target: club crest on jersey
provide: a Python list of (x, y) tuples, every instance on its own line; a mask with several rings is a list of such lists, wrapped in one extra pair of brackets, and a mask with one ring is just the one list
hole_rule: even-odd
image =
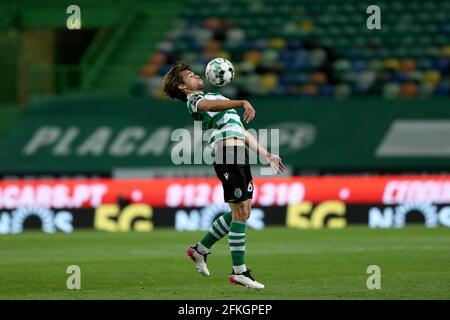
[(235, 197), (240, 198), (242, 195), (242, 190), (240, 188), (236, 188), (234, 191), (234, 193)]

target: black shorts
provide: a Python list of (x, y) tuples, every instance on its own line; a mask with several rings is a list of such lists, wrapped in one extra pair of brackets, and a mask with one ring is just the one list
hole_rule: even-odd
[[(214, 168), (216, 173), (222, 184), (224, 192), (224, 198), (225, 202), (238, 203), (252, 198), (253, 194), (253, 186), (251, 170), (248, 161), (248, 151), (244, 147), (239, 146), (237, 147), (224, 147), (223, 151), (219, 151), (215, 156)], [(243, 150), (242, 148), (245, 149), (245, 158), (241, 157), (239, 152)], [(229, 161), (231, 157), (234, 161)]]

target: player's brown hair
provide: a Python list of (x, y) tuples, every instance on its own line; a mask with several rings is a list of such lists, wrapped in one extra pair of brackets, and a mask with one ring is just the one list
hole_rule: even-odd
[(183, 71), (187, 70), (192, 71), (191, 67), (186, 63), (181, 61), (176, 63), (163, 78), (163, 90), (166, 95), (174, 99), (177, 99), (186, 102), (187, 98), (186, 94), (181, 90), (177, 87), (181, 84), (183, 84), (183, 80), (181, 74)]

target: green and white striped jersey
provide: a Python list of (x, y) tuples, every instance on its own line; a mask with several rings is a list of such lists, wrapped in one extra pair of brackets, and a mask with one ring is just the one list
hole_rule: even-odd
[(195, 120), (202, 121), (202, 131), (210, 130), (208, 144), (212, 146), (219, 140), (234, 137), (245, 140), (244, 131), (245, 130), (238, 114), (235, 109), (231, 109), (219, 112), (211, 112), (209, 111), (199, 112), (197, 108), (198, 104), (202, 99), (213, 100), (227, 100), (229, 99), (218, 93), (207, 92), (209, 93), (192, 93), (187, 96), (187, 105), (189, 112)]

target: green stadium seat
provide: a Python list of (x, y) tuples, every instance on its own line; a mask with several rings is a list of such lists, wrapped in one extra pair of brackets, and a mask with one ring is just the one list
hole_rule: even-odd
[(343, 83), (337, 85), (334, 92), (334, 97), (338, 99), (342, 99), (347, 98), (351, 95), (351, 86), (347, 84)]
[[(382, 30), (370, 30), (365, 27), (367, 6), (373, 3), (366, 1), (322, 0), (318, 1), (298, 0), (264, 0), (254, 1), (240, 0), (218, 1), (187, 0), (181, 17), (189, 17), (188, 24), (179, 29), (178, 33), (169, 33), (176, 44), (176, 52), (198, 68), (205, 58), (191, 53), (196, 52), (196, 44), (209, 46), (215, 32), (223, 31), (225, 39), (219, 43), (220, 49), (214, 53), (232, 57), (237, 70), (246, 76), (235, 80), (230, 89), (242, 88), (252, 94), (283, 93), (316, 95), (318, 88), (308, 83), (308, 79), (320, 86), (323, 79), (336, 79), (332, 92), (337, 97), (344, 97), (354, 94), (380, 94), (388, 98), (434, 94), (434, 86), (444, 79), (442, 74), (432, 74), (423, 59), (430, 59), (431, 66), (444, 48), (450, 44), (448, 34), (443, 33), (444, 23), (450, 20), (450, 1), (445, 0), (417, 1), (380, 1), (376, 3), (382, 10)], [(225, 27), (210, 27), (210, 31), (205, 32), (201, 29), (194, 31), (195, 41), (182, 35), (185, 30), (196, 30), (191, 27), (208, 21), (211, 17), (219, 18), (219, 24), (223, 24), (226, 18), (232, 18), (235, 26), (229, 29)], [(316, 71), (328, 63), (329, 56), (324, 50), (313, 46), (324, 47), (339, 58), (332, 65), (331, 74), (322, 74)], [(282, 73), (275, 77), (271, 70)], [(410, 81), (401, 85), (394, 81)], [(450, 48), (446, 51), (445, 56), (450, 56)], [(390, 73), (397, 74), (391, 80)], [(425, 81), (426, 85), (415, 85)], [(306, 49), (306, 59), (303, 53)], [(308, 48), (301, 47), (308, 44)]]
[(400, 94), (400, 89), (401, 91), (400, 85), (396, 83), (388, 83), (384, 85), (383, 90), (383, 97), (390, 99), (398, 98)]

